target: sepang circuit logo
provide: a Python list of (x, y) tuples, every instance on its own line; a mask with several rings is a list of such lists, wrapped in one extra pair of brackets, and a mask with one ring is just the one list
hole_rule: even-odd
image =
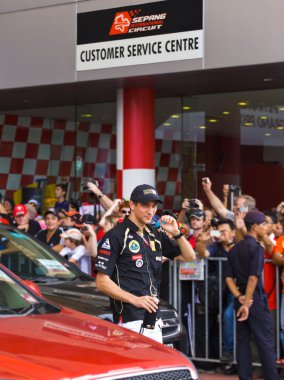
[(110, 30), (109, 35), (115, 35), (132, 33), (139, 32), (144, 32), (154, 30), (158, 30), (162, 28), (166, 19), (167, 13), (161, 13), (153, 14), (142, 16), (140, 14), (142, 9), (135, 9), (135, 10), (119, 12), (116, 13)]

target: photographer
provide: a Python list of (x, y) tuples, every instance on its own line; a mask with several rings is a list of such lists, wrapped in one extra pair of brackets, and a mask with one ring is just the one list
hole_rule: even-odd
[(106, 210), (107, 210), (112, 207), (113, 203), (113, 201), (105, 194), (100, 190), (99, 186), (98, 181), (94, 180), (87, 182), (85, 186), (84, 185), (84, 189), (89, 189), (96, 197), (102, 207)]
[(182, 207), (178, 215), (177, 220), (178, 223), (182, 223), (184, 225), (185, 233), (186, 236), (189, 236), (191, 232), (190, 230), (190, 226), (187, 226), (189, 225), (185, 223), (186, 219), (190, 222), (188, 216), (189, 211), (192, 209), (198, 209), (203, 210), (203, 204), (200, 200), (196, 199), (192, 199), (184, 198), (183, 202), (182, 203)]
[(172, 234), (173, 240), (163, 232), (150, 224), (157, 210), (157, 204), (162, 202), (155, 188), (149, 185), (144, 184), (138, 186), (132, 191), (129, 204), (131, 210), (130, 215), (112, 229), (104, 236), (99, 245), (96, 261), (97, 279), (97, 288), (110, 297), (114, 322), (158, 341), (162, 342), (161, 322), (158, 311), (159, 305), (160, 272), (163, 256), (172, 259), (181, 256), (184, 261), (191, 261), (195, 259), (195, 254), (191, 246), (180, 231), (176, 221), (171, 215), (163, 215), (160, 220), (163, 229)]
[(254, 198), (248, 195), (242, 194), (238, 196), (235, 200), (232, 211), (226, 208), (219, 198), (216, 196), (212, 190), (212, 183), (208, 177), (204, 177), (202, 180), (202, 186), (204, 191), (207, 196), (210, 203), (212, 207), (218, 215), (222, 218), (230, 219), (235, 222), (236, 213), (241, 212), (246, 213), (249, 211), (254, 210), (256, 206)]
[[(232, 211), (226, 208), (219, 198), (213, 193), (212, 188), (212, 183), (208, 177), (202, 178), (202, 183), (203, 189), (216, 213), (222, 218), (232, 220), (236, 225), (236, 240), (237, 242), (243, 239), (247, 231), (245, 226), (244, 219), (245, 215), (250, 211), (255, 209), (256, 205), (255, 199), (249, 195), (243, 194), (239, 195), (235, 198), (233, 206)], [(231, 184), (231, 191), (239, 190), (239, 187), (233, 186)], [(223, 193), (229, 189), (226, 186), (225, 190), (223, 187)]]

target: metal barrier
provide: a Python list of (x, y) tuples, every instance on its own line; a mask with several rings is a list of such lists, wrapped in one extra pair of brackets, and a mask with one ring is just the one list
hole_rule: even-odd
[[(192, 280), (185, 280), (191, 282), (191, 300), (195, 300), (190, 305), (191, 310), (190, 315), (191, 326), (189, 326), (190, 354), (191, 359), (198, 361), (202, 361), (220, 363), (223, 351), (223, 314), (224, 310), (223, 299), (223, 289), (222, 285), (224, 284), (222, 262), (227, 261), (227, 258), (213, 258), (209, 257), (204, 260), (205, 264), (204, 271), (205, 299), (204, 311), (205, 325), (205, 354), (199, 357), (196, 353), (197, 349), (196, 338), (196, 321), (197, 316), (196, 309), (198, 306), (196, 295), (196, 289), (200, 281)], [(216, 317), (219, 325), (218, 334), (218, 357), (212, 358), (209, 353), (210, 350), (211, 338), (209, 331), (209, 326), (210, 312), (208, 306), (209, 301), (208, 300), (209, 293), (208, 284), (208, 267), (211, 262), (217, 262), (218, 269), (219, 303), (217, 309), (217, 313)], [(181, 318), (181, 311), (182, 296), (181, 291), (181, 284), (183, 281), (179, 280), (179, 263), (175, 261), (170, 264), (169, 285), (169, 301), (177, 310)], [(277, 358), (280, 358), (280, 298), (281, 294), (280, 289), (280, 284), (279, 267), (275, 265), (276, 289), (276, 303), (277, 307), (276, 311), (276, 350)], [(233, 342), (234, 340), (233, 353), (233, 359), (232, 363), (236, 363), (236, 326), (235, 313), (233, 313), (234, 317)], [(256, 366), (260, 365), (259, 360), (252, 363)], [(271, 262), (271, 260), (265, 260), (265, 262)]]

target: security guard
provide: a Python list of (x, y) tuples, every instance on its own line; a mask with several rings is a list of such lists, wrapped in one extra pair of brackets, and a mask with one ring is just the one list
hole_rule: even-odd
[[(195, 253), (190, 244), (180, 231), (176, 219), (169, 215), (163, 215), (160, 220), (162, 228), (158, 230), (150, 224), (157, 210), (157, 202), (161, 203), (160, 198), (155, 188), (146, 184), (135, 187), (130, 198), (130, 216), (126, 218), (104, 236), (99, 245), (95, 268), (97, 272), (96, 282), (98, 289), (110, 297), (114, 322), (139, 333), (139, 332), (162, 343), (161, 324), (159, 320), (158, 306), (159, 300), (159, 273), (161, 269), (163, 255), (170, 259), (178, 258), (183, 261), (191, 261), (195, 259)], [(170, 234), (173, 238), (168, 237), (165, 231)]]
[(265, 233), (265, 215), (257, 210), (248, 212), (244, 219), (247, 230), (247, 234), (242, 241), (236, 244), (228, 254), (228, 266), (226, 282), (230, 290), (235, 297), (235, 309), (237, 317), (237, 366), (240, 380), (252, 380), (252, 358), (250, 346), (250, 336), (253, 334), (258, 347), (263, 368), (264, 375), (266, 380), (278, 380), (279, 376), (277, 371), (272, 322), (272, 316), (268, 308), (267, 297), (264, 291), (262, 279), (262, 274), (264, 263), (264, 250), (258, 241), (264, 237)]

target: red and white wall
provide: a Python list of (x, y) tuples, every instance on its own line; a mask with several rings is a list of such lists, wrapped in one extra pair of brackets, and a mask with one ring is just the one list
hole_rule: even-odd
[[(63, 179), (68, 179), (78, 191), (81, 185), (87, 178), (94, 177), (101, 178), (105, 187), (104, 191), (111, 196), (116, 196), (117, 173), (121, 171), (121, 163), (116, 154), (117, 150), (116, 131), (112, 125), (81, 123), (76, 133), (74, 122), (63, 120), (53, 120), (35, 117), (25, 117), (6, 114), (8, 115), (0, 115), (0, 190), (2, 194), (12, 196), (14, 191), (33, 183), (40, 179), (47, 179), (49, 183), (55, 183)], [(147, 145), (143, 140), (144, 152), (137, 151), (137, 144), (129, 134), (124, 132), (124, 143), (133, 148), (137, 153), (137, 159), (143, 154), (149, 158), (153, 153), (154, 159), (154, 168), (140, 168), (142, 171), (133, 168), (133, 162), (128, 162), (127, 172), (124, 179), (124, 187), (135, 182), (134, 186), (141, 183), (141, 178), (147, 183), (146, 179), (156, 179), (156, 185), (165, 202), (164, 208), (180, 208), (181, 182), (179, 164), (180, 142), (173, 140), (169, 133), (162, 138), (154, 140), (154, 147)], [(77, 176), (75, 177), (76, 157), (78, 162), (82, 161), (82, 169), (76, 167)], [(122, 133), (118, 125), (118, 134)], [(143, 175), (148, 172), (149, 178)], [(136, 173), (140, 173), (137, 177)]]

